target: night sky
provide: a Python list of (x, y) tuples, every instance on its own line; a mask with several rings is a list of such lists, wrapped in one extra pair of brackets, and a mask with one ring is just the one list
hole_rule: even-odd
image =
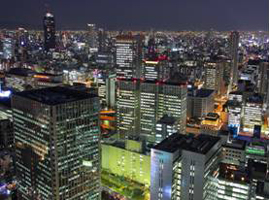
[(212, 28), (216, 30), (269, 30), (269, 0), (45, 0), (1, 0), (0, 13), (0, 28), (13, 28), (19, 26), (23, 26), (27, 28), (42, 28), (42, 19), (46, 9), (45, 4), (49, 5), (56, 18), (57, 29), (85, 29), (87, 23), (95, 23), (100, 27), (113, 30), (118, 29), (148, 30), (152, 28), (161, 30), (165, 29), (174, 30), (208, 30)]

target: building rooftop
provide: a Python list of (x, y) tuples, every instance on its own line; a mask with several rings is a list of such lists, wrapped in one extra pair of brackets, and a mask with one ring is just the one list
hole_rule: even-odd
[(211, 96), (214, 92), (214, 90), (206, 89), (201, 89), (199, 90), (198, 90), (195, 96), (197, 97), (204, 98)]
[(157, 122), (161, 124), (174, 125), (176, 121), (176, 119), (175, 118), (167, 115), (165, 115)]
[(234, 140), (230, 143), (226, 143), (222, 146), (225, 148), (230, 148), (242, 150), (245, 150), (246, 146), (246, 141), (240, 140)]
[(201, 134), (199, 135), (194, 135), (190, 134), (186, 135), (175, 133), (170, 136), (154, 147), (152, 148), (159, 150), (168, 152), (172, 153), (178, 150), (185, 150), (194, 152), (202, 154), (206, 154), (219, 140), (220, 142), (220, 138), (214, 136)]
[(7, 74), (10, 74), (20, 76), (26, 76), (35, 74), (35, 72), (33, 70), (25, 68), (11, 68), (8, 72)]
[(81, 100), (96, 97), (98, 96), (96, 95), (80, 91), (65, 87), (51, 87), (49, 88), (45, 88), (36, 90), (32, 90), (15, 93), (15, 96), (20, 96), (26, 98), (45, 104), (50, 105), (54, 105), (61, 104), (69, 102)]
[(213, 112), (209, 113), (208, 113), (205, 118), (205, 120), (214, 120), (214, 121), (218, 119), (219, 119), (219, 115), (216, 113), (211, 113)]

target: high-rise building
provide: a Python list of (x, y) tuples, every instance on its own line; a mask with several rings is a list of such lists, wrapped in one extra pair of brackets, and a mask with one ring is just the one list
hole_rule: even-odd
[(156, 61), (144, 60), (142, 64), (141, 77), (142, 79), (151, 81), (155, 81), (157, 80), (161, 81), (168, 79), (170, 75), (170, 71), (169, 70), (167, 61)]
[(263, 97), (257, 94), (252, 96), (246, 99), (245, 105), (244, 103), (243, 114), (243, 130), (247, 132), (253, 133), (255, 125), (260, 126), (262, 126), (263, 108)]
[(188, 96), (187, 101), (188, 101), (187, 105), (188, 107), (187, 112), (187, 116), (190, 118), (195, 117), (200, 118), (206, 116), (209, 112), (213, 112), (214, 108), (214, 90), (206, 89), (201, 89), (199, 90), (195, 90), (190, 94)]
[(151, 149), (151, 181), (150, 196), (151, 200), (163, 200), (180, 199), (185, 200), (194, 199), (192, 200), (210, 199), (210, 191), (216, 187), (211, 182), (211, 178), (214, 178), (218, 173), (217, 167), (218, 169), (219, 158), (221, 151), (221, 145), (220, 138), (203, 134), (196, 136), (178, 134), (180, 133), (175, 133)]
[(237, 132), (238, 133), (240, 129), (241, 123), (242, 112), (243, 104), (243, 93), (238, 91), (234, 91), (234, 92), (229, 93), (229, 99), (227, 103), (228, 115), (228, 127), (231, 128), (235, 128), (235, 129)]
[(231, 74), (232, 79), (231, 83), (234, 85), (236, 85), (238, 80), (238, 63), (239, 55), (238, 57), (239, 41), (240, 37), (239, 32), (235, 31), (234, 30), (231, 34), (230, 39), (230, 46), (231, 64)]
[(122, 80), (118, 79), (117, 82), (117, 102), (116, 100), (117, 108), (117, 131), (121, 138), (127, 138), (131, 136), (139, 136), (139, 104), (140, 106), (139, 99), (139, 82), (136, 80)]
[(149, 81), (145, 81), (140, 83), (140, 132), (141, 136), (145, 137), (147, 141), (151, 143), (155, 143), (157, 138), (156, 135), (156, 125), (158, 121), (165, 115), (172, 117), (175, 119), (177, 126), (177, 130), (181, 132), (181, 133), (185, 133), (186, 125), (187, 101), (187, 86), (179, 81), (175, 82), (169, 79), (165, 82), (159, 82), (157, 81), (153, 82)]
[(223, 75), (224, 71), (225, 63), (221, 62), (207, 62), (205, 65), (205, 83), (204, 88), (207, 89), (215, 90), (215, 94), (220, 95), (222, 95), (224, 91), (224, 82)]
[(139, 36), (139, 38), (134, 37), (136, 36), (128, 35), (120, 35), (116, 37), (116, 62), (117, 66), (116, 71), (117, 77), (122, 78), (130, 79), (133, 78), (140, 78), (141, 57), (142, 53), (141, 42), (141, 36)]
[(155, 143), (156, 137), (156, 123), (165, 115), (176, 118), (177, 130), (185, 134), (186, 124), (187, 102), (187, 86), (179, 80), (170, 79), (164, 82), (154, 81), (142, 81), (139, 79), (134, 79), (132, 80), (118, 80), (117, 103), (117, 118), (118, 130), (121, 135), (129, 134), (144, 137), (149, 143)]
[(96, 24), (88, 24), (89, 36), (89, 47), (92, 48), (98, 48), (98, 44), (97, 37), (98, 37), (97, 35)]
[(99, 29), (98, 32), (98, 51), (101, 52), (106, 52), (108, 51), (107, 40), (107, 34), (105, 30), (103, 29)]
[(54, 49), (56, 45), (55, 28), (55, 20), (53, 14), (49, 12), (48, 11), (44, 17), (43, 21), (44, 31), (44, 47), (46, 51), (49, 51), (50, 49)]
[(269, 80), (268, 82), (269, 76), (269, 63), (267, 62), (261, 62), (260, 65), (260, 70), (259, 77), (260, 75), (259, 86), (259, 93), (263, 94), (265, 99), (264, 103), (266, 104), (266, 108), (268, 109), (269, 103)]
[(8, 37), (4, 39), (3, 42), (3, 58), (6, 59), (11, 59), (14, 55), (14, 43), (12, 39), (13, 38), (8, 38)]
[(99, 98), (95, 95), (63, 87), (54, 87), (30, 91), (26, 91), (14, 94), (12, 98), (12, 105), (14, 124), (15, 143), (17, 162), (17, 174), (20, 183), (18, 189), (19, 196), (21, 200), (44, 199), (67, 199), (100, 199), (100, 151), (99, 106)]

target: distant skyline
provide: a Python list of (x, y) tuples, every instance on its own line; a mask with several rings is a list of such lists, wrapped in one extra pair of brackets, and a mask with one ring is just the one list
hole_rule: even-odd
[(48, 4), (56, 19), (56, 30), (67, 29), (87, 29), (87, 23), (95, 23), (98, 27), (102, 27), (109, 30), (118, 30), (122, 29), (135, 30), (148, 30), (152, 28), (159, 30), (191, 30), (196, 31), (213, 29), (222, 31), (233, 30), (269, 30), (269, 0), (227, 0), (223, 1), (219, 0), (167, 0), (163, 1), (157, 0), (90, 0), (25, 0), (9, 0), (1, 2), (0, 23), (0, 28), (15, 28), (19, 26), (23, 26), (27, 28), (42, 29), (42, 20), (46, 10), (45, 4)]

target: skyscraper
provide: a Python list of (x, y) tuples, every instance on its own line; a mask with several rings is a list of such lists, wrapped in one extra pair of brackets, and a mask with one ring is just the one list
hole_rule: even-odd
[(240, 37), (239, 32), (235, 31), (234, 30), (231, 34), (230, 39), (230, 46), (231, 64), (231, 69), (232, 85), (236, 85), (238, 80), (238, 63), (239, 55), (238, 57), (239, 40)]
[(177, 125), (177, 129), (183, 133), (185, 133), (186, 123), (187, 95), (187, 86), (179, 80), (169, 79), (165, 82), (153, 81), (142, 81), (139, 79), (135, 79), (131, 80), (118, 80), (117, 103), (117, 118), (118, 130), (121, 135), (129, 136), (132, 135), (143, 137), (148, 143), (156, 143), (156, 123), (165, 115), (172, 117), (174, 117)]
[(219, 95), (223, 94), (224, 84), (223, 75), (224, 71), (225, 63), (221, 62), (207, 62), (205, 65), (205, 84), (204, 88), (206, 89), (210, 89), (215, 90), (215, 94)]
[(210, 191), (215, 187), (211, 185), (210, 178), (215, 176), (217, 173), (218, 161), (221, 151), (221, 147), (220, 138), (202, 134), (197, 136), (187, 135), (183, 135), (178, 133), (174, 133), (151, 149), (151, 183), (150, 196), (151, 200), (173, 200), (178, 199), (187, 200), (191, 199), (193, 200), (210, 199)]
[(100, 149), (99, 140), (100, 136), (99, 123), (99, 99), (95, 95), (61, 87), (54, 87), (30, 91), (26, 91), (15, 94), (12, 98), (12, 106), (14, 122), (15, 146), (16, 149), (18, 178), (20, 182), (18, 190), (20, 199), (25, 200), (39, 199), (54, 200), (58, 200), (63, 199), (67, 200), (76, 199), (100, 199)]
[(117, 129), (119, 134), (121, 138), (127, 138), (131, 136), (139, 136), (139, 103), (140, 99), (139, 98), (139, 83), (136, 79), (132, 80), (124, 80), (118, 79), (117, 82), (118, 89), (117, 90), (117, 99), (116, 103), (117, 107)]
[(97, 39), (97, 35), (96, 24), (88, 24), (89, 34), (89, 44), (90, 48), (97, 48), (98, 46)]
[(130, 34), (128, 35), (120, 35), (116, 37), (116, 62), (117, 66), (116, 71), (117, 77), (128, 79), (135, 78), (140, 78), (141, 57), (142, 53), (141, 42), (141, 36), (136, 37)]
[(44, 31), (44, 47), (46, 51), (49, 51), (50, 49), (54, 49), (56, 45), (55, 28), (55, 20), (53, 14), (49, 12), (48, 11), (44, 17), (43, 21)]

